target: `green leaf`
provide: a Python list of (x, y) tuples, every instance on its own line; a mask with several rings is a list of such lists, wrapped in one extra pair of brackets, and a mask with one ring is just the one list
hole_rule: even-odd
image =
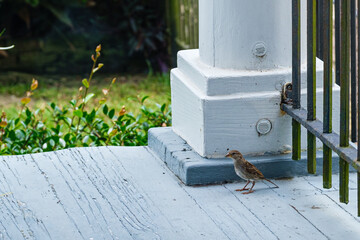
[(55, 143), (56, 145), (58, 143), (60, 138), (57, 136), (53, 136), (52, 140), (53, 139)]
[(27, 108), (25, 112), (27, 117), (31, 117), (32, 114), (30, 110)]
[(82, 81), (83, 85), (87, 88), (89, 88), (89, 83), (87, 79), (83, 79)]
[(24, 139), (26, 135), (25, 131), (21, 130), (20, 131), (19, 129), (15, 131), (16, 137), (18, 140), (23, 140)]
[(33, 7), (35, 7), (39, 5), (39, 0), (25, 0), (25, 2), (26, 2), (32, 6)]
[(87, 103), (91, 98), (95, 96), (95, 94), (91, 93), (87, 95), (84, 100), (84, 103)]
[[(50, 4), (43, 1), (42, 0), (42, 5), (44, 6), (51, 11), (58, 20), (62, 22), (66, 25), (73, 29), (73, 25), (71, 20), (69, 16), (68, 15), (68, 11), (66, 11), (66, 8), (62, 9), (57, 8)], [(59, 30), (55, 28), (59, 33), (60, 34), (62, 34), (63, 33)]]
[(106, 116), (108, 112), (108, 106), (105, 104), (103, 108), (103, 112)]
[(161, 110), (163, 113), (166, 107), (166, 104), (165, 103), (161, 106)]
[(150, 97), (148, 96), (144, 96), (141, 100), (142, 105), (146, 99)]
[(115, 113), (115, 109), (111, 109), (108, 115), (110, 119), (111, 118), (112, 119), (114, 117)]
[(73, 114), (78, 117), (81, 118), (83, 116), (83, 112), (79, 109), (74, 111), (73, 110)]
[(82, 141), (83, 144), (86, 144), (89, 140), (89, 136), (88, 135), (84, 137)]
[(70, 101), (70, 104), (74, 107), (76, 104), (76, 100), (74, 99)]
[(65, 142), (69, 142), (70, 140), (71, 134), (69, 133), (67, 133), (64, 138)]
[(90, 124), (92, 123), (94, 119), (93, 115), (90, 114), (86, 116), (86, 122)]
[(5, 33), (6, 29), (3, 29), (0, 33), (0, 37)]
[(55, 145), (55, 141), (52, 139), (50, 139), (49, 143), (51, 147), (54, 147)]
[(9, 138), (13, 141), (17, 140), (16, 139), (16, 135), (14, 130), (11, 130), (9, 133)]

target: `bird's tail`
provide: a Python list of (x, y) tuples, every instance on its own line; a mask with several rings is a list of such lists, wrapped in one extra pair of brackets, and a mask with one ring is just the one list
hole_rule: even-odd
[(278, 188), (279, 188), (278, 185), (277, 185), (273, 182), (268, 179), (265, 178), (263, 179), (271, 183), (277, 187)]

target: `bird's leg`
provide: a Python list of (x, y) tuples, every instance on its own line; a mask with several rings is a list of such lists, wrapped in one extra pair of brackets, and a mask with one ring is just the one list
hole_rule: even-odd
[(250, 180), (248, 180), (245, 186), (241, 189), (237, 189), (234, 191), (240, 191), (249, 190), (249, 189), (245, 187), (250, 183)]
[(241, 193), (244, 194), (248, 194), (254, 192), (253, 190), (252, 190), (255, 184), (255, 181), (253, 181), (253, 183), (249, 191), (247, 192)]

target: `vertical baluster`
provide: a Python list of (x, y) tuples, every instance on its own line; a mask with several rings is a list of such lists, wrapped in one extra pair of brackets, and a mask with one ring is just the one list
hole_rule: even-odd
[[(357, 197), (358, 205), (357, 203), (358, 209), (358, 217), (360, 217), (360, 172), (358, 172), (357, 175), (357, 183), (358, 189), (357, 191), (358, 195), (357, 193)], [(359, 155), (359, 149), (358, 152), (358, 160), (360, 156)], [(358, 150), (360, 146), (359, 145), (358, 143)]]
[[(317, 0), (308, 0), (307, 3), (308, 12), (307, 13), (307, 114), (308, 112), (307, 118), (308, 122), (316, 119), (316, 4)], [(308, 172), (314, 174), (316, 173), (316, 137), (309, 130), (307, 133), (307, 156), (308, 158), (307, 162), (308, 168)]]
[(336, 72), (335, 77), (336, 84), (340, 85), (340, 8), (341, 0), (335, 0), (335, 68)]
[(351, 22), (350, 26), (351, 30), (351, 83), (351, 140), (352, 142), (356, 142), (356, 135), (357, 129), (356, 131), (357, 126), (356, 119), (356, 2), (355, 0), (351, 0), (351, 12), (350, 16)]
[[(300, 39), (300, 0), (292, 0), (292, 46), (293, 44), (292, 51), (292, 74), (293, 96), (293, 108), (298, 110), (301, 106), (300, 102), (301, 90), (301, 70)], [(301, 160), (301, 125), (293, 119), (292, 122), (292, 139), (293, 151), (292, 158), (295, 160)]]
[[(350, 18), (350, 0), (343, 0), (340, 7), (341, 9), (340, 20), (341, 24), (340, 43), (341, 50), (340, 53), (340, 84), (341, 88), (340, 93), (340, 146), (345, 147), (349, 146), (349, 54), (350, 40), (349, 36)], [(348, 203), (348, 193), (349, 173), (349, 165), (344, 159), (340, 158), (339, 165), (340, 163), (340, 202)]]
[(323, 22), (323, 8), (324, 0), (316, 0), (317, 4), (316, 9), (317, 7), (317, 57), (322, 60), (323, 60), (323, 47), (322, 42), (324, 30), (323, 32), (324, 25)]
[[(358, 132), (357, 139), (358, 137), (357, 144), (357, 161), (360, 161), (360, 120), (359, 122), (360, 116), (360, 91), (358, 91), (358, 105), (357, 111), (358, 123), (358, 129), (357, 127)], [(360, 58), (360, 40), (359, 42), (360, 36), (360, 23), (359, 19), (360, 15), (360, 0), (358, 0), (357, 3), (358, 9), (357, 7), (358, 25), (358, 30), (357, 34), (358, 38), (358, 58)], [(358, 203), (358, 215), (360, 218), (360, 174), (358, 171), (357, 176), (357, 188), (358, 195), (357, 199)], [(358, 85), (358, 90), (360, 89), (360, 59), (358, 61), (358, 73), (357, 77)]]
[[(323, 121), (324, 121), (323, 130), (324, 133), (332, 133), (332, 21), (332, 0), (325, 0), (323, 3), (323, 48), (324, 70), (324, 92)], [(329, 147), (324, 144), (323, 147), (323, 188), (331, 188), (332, 184), (332, 151)]]

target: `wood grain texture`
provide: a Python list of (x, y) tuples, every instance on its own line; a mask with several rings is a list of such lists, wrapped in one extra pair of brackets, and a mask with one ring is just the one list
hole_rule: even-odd
[[(358, 229), (359, 220), (355, 217), (356, 211), (355, 199), (351, 198), (349, 206), (337, 203), (337, 192), (335, 188), (327, 190), (320, 189), (322, 177), (305, 177), (275, 181), (281, 188), (275, 189), (264, 183), (257, 183), (254, 193), (246, 196), (234, 191), (241, 183), (200, 187), (186, 187), (167, 168), (165, 164), (155, 157), (148, 147), (101, 147), (99, 148), (78, 148), (49, 153), (20, 156), (12, 156), (0, 157), (0, 239), (289, 239), (335, 239), (340, 236), (345, 239), (352, 239), (360, 233)], [(350, 197), (356, 195), (354, 173), (350, 179)]]

